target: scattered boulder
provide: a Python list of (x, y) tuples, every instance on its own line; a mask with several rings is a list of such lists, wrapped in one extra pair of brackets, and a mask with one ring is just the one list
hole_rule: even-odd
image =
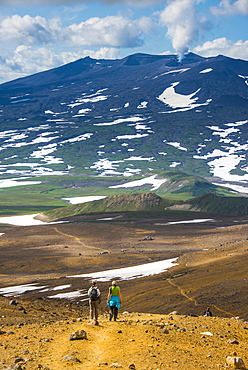
[(18, 303), (14, 300), (11, 300), (9, 303), (9, 305), (15, 305), (15, 307)]
[(67, 355), (65, 356), (60, 360), (65, 361), (70, 361), (78, 363), (81, 363), (81, 361), (77, 358), (75, 356)]
[(213, 333), (209, 332), (201, 332), (200, 334), (205, 336), (205, 335), (209, 336), (213, 336)]
[(122, 368), (123, 366), (118, 363), (113, 363), (109, 366), (112, 368)]
[(159, 328), (159, 333), (165, 334), (169, 334), (169, 330), (164, 328), (160, 329)]
[(236, 369), (245, 370), (246, 370), (246, 368), (243, 361), (241, 357), (236, 357), (236, 354), (236, 353), (233, 354), (235, 357), (229, 356), (226, 357), (226, 365), (230, 366)]
[(15, 358), (14, 361), (15, 364), (22, 362), (25, 362), (23, 358)]
[(87, 333), (83, 330), (79, 330), (74, 332), (70, 335), (70, 341), (74, 340), (87, 339)]
[(173, 311), (168, 314), (170, 315), (176, 315), (180, 314), (176, 311)]
[(141, 239), (141, 241), (150, 240), (154, 240), (154, 238), (148, 235), (146, 236), (145, 237)]
[(186, 332), (186, 329), (184, 328), (179, 328), (178, 331), (182, 332)]
[(239, 344), (239, 342), (235, 339), (229, 339), (227, 342), (227, 343), (232, 344)]
[(24, 307), (22, 306), (20, 306), (19, 305), (18, 310), (23, 312), (25, 315), (27, 313)]

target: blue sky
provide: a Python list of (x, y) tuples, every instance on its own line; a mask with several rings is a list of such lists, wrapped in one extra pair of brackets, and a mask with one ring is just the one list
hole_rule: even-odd
[(80, 0), (0, 0), (0, 83), (56, 67), (89, 55), (93, 58), (116, 59), (135, 53), (166, 54), (177, 54), (181, 59), (185, 53), (191, 51), (206, 57), (222, 54), (234, 58), (248, 60), (248, 0), (104, 0), (100, 1)]

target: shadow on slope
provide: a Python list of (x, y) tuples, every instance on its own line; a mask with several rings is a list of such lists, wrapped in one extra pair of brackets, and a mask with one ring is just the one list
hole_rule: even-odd
[(242, 197), (222, 197), (211, 193), (207, 193), (199, 197), (189, 200), (190, 208), (196, 210), (209, 212), (213, 213), (217, 213), (236, 216), (244, 216), (248, 215), (248, 198)]
[(237, 216), (244, 216), (248, 215), (248, 198), (240, 197), (223, 197), (210, 193), (185, 201), (168, 199), (162, 198), (154, 193), (136, 193), (134, 194), (127, 194), (110, 196), (104, 199), (98, 200), (91, 202), (83, 203), (52, 210), (39, 215), (37, 218), (49, 220), (49, 221), (78, 216), (85, 214), (114, 213), (117, 212), (141, 212), (141, 217), (143, 212), (151, 211), (160, 212), (171, 210), (192, 211), (230, 215)]

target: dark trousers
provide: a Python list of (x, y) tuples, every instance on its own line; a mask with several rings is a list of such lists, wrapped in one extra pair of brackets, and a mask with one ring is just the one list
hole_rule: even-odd
[(118, 308), (114, 306), (110, 306), (110, 318), (111, 320), (113, 316), (114, 321), (116, 321), (118, 314)]

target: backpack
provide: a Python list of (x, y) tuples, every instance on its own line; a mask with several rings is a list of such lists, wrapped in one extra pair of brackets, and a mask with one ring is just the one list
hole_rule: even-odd
[(95, 301), (99, 298), (98, 296), (98, 292), (96, 287), (92, 287), (89, 294), (89, 298), (93, 301)]

